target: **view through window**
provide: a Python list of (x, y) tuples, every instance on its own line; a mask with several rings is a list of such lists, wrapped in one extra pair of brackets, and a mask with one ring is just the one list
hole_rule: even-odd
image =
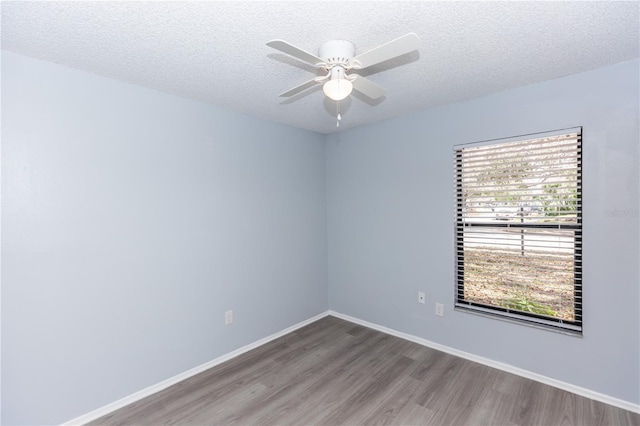
[(498, 141), (458, 146), (454, 153), (455, 170), (456, 220), (455, 232), (456, 244), (456, 306), (555, 327), (576, 331), (582, 331), (582, 215), (581, 128)]

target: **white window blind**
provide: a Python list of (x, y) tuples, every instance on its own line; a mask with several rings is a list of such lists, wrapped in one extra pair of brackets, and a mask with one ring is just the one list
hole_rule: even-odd
[(456, 307), (488, 313), (543, 325), (576, 331), (582, 331), (582, 207), (581, 128), (560, 131), (454, 147), (456, 282)]

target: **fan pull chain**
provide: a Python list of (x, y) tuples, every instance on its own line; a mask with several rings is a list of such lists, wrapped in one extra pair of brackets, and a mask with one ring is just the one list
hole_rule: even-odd
[(340, 102), (336, 102), (337, 106), (337, 116), (336, 127), (339, 127), (341, 119), (340, 108)]

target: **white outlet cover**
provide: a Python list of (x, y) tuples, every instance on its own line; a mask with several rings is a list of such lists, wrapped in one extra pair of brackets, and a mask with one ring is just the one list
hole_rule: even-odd
[(423, 292), (418, 292), (418, 302), (422, 304), (425, 304), (425, 293)]
[(436, 303), (435, 314), (442, 317), (444, 315), (444, 311), (443, 304), (440, 303)]

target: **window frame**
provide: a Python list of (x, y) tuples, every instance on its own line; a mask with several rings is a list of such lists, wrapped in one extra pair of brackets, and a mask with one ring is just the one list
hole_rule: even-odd
[[(454, 232), (454, 310), (486, 316), (520, 324), (558, 331), (568, 334), (582, 336), (583, 328), (583, 306), (582, 263), (583, 243), (582, 188), (583, 176), (582, 127), (577, 127), (489, 140), (464, 144), (454, 145), (454, 203), (455, 207)], [(576, 187), (578, 197), (576, 205), (576, 223), (555, 224), (523, 223), (477, 222), (464, 221), (464, 203), (459, 202), (464, 199), (463, 192), (461, 162), (462, 150), (480, 146), (502, 145), (536, 139), (565, 135), (576, 133), (577, 147), (576, 145), (577, 161), (576, 167), (577, 175)], [(570, 230), (574, 232), (573, 275), (573, 297), (574, 321), (563, 320), (559, 318), (551, 319), (540, 314), (531, 313), (499, 306), (482, 304), (464, 299), (464, 228), (481, 228), (482, 227), (528, 229), (551, 229)]]

